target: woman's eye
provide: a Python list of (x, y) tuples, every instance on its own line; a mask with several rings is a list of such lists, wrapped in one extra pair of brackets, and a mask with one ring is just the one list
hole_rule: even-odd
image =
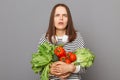
[[(68, 17), (68, 15), (66, 14), (62, 14), (63, 17)], [(61, 15), (59, 14), (55, 14), (55, 17), (59, 17)]]
[(67, 14), (63, 14), (63, 16), (67, 17), (68, 15)]
[(56, 17), (60, 15), (58, 14), (55, 15)]

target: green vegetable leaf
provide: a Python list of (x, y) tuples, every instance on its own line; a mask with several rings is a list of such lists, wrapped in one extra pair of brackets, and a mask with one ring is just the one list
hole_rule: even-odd
[(51, 63), (47, 65), (44, 67), (44, 68), (40, 77), (40, 80), (49, 80), (49, 74), (50, 68), (49, 68)]
[(33, 71), (36, 73), (41, 72), (41, 80), (48, 80), (49, 67), (50, 63), (52, 63), (54, 58), (53, 57), (54, 53), (55, 45), (53, 45), (48, 42), (44, 42), (43, 44), (39, 44), (38, 47), (37, 52), (36, 52), (32, 54), (32, 58), (31, 62)]
[(95, 54), (94, 56), (93, 54), (89, 49), (85, 48), (78, 48), (75, 52), (77, 59), (74, 63), (74, 64), (79, 65), (83, 67), (88, 67), (92, 66), (95, 58)]

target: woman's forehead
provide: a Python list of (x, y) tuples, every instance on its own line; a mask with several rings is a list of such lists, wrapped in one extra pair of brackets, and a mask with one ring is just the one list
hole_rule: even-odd
[(66, 8), (62, 6), (58, 6), (57, 8), (56, 6), (55, 13), (56, 14), (60, 13), (63, 14), (67, 14)]

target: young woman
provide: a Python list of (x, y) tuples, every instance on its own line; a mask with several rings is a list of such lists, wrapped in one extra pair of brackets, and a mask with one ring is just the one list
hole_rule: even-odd
[[(49, 25), (47, 32), (41, 36), (39, 44), (41, 44), (46, 41), (50, 41), (49, 42), (56, 45), (63, 44), (64, 49), (68, 52), (68, 51), (72, 51), (72, 52), (76, 50), (78, 48), (82, 48), (84, 47), (84, 43), (82, 38), (79, 32), (77, 32), (74, 28), (72, 19), (70, 11), (68, 7), (64, 4), (58, 4), (54, 6), (52, 10), (50, 18)], [(83, 68), (79, 66), (75, 66), (74, 64), (66, 64), (65, 62), (59, 61), (57, 61), (53, 63), (50, 68), (50, 72), (51, 76), (50, 75), (50, 80), (58, 80), (62, 79), (69, 80), (80, 80), (81, 78), (81, 73), (85, 72), (86, 70)]]

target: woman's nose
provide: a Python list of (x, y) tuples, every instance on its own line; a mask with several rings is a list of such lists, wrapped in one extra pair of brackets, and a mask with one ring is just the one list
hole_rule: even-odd
[(60, 17), (61, 21), (63, 18), (62, 14)]

